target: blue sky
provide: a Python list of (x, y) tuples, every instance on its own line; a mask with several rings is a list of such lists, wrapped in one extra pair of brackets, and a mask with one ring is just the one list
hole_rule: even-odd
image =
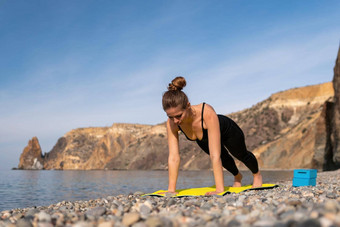
[(114, 122), (149, 124), (163, 123), (166, 118), (161, 106), (161, 97), (171, 79), (177, 76), (184, 76), (187, 80), (186, 92), (193, 105), (204, 101), (212, 105), (218, 113), (226, 114), (247, 108), (267, 98), (273, 93), (295, 87), (310, 85), (331, 81), (333, 77), (333, 70), (340, 40), (340, 1), (315, 1), (311, 0), (289, 1), (201, 1), (197, 0), (187, 1), (113, 1), (30, 0), (0, 0), (0, 150), (1, 154), (0, 169), (7, 169), (17, 166), (21, 152), (33, 136), (37, 136), (44, 152), (49, 152), (59, 138), (72, 129), (93, 126), (111, 126)]

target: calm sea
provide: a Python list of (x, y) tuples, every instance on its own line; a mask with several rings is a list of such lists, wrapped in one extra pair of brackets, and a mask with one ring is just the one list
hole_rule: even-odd
[[(37, 206), (45, 206), (62, 201), (71, 201), (95, 199), (122, 194), (128, 194), (138, 191), (147, 192), (151, 192), (162, 189), (167, 189), (168, 181), (168, 171), (34, 171), (12, 170), (0, 170), (0, 211), (17, 208), (21, 208)], [(212, 171), (181, 171), (179, 174), (178, 184), (177, 188), (202, 187), (214, 185), (214, 183)], [(293, 176), (293, 171), (262, 171), (264, 183), (280, 183), (280, 181), (291, 180)], [(243, 184), (251, 184), (252, 178), (249, 171), (241, 171), (244, 176)], [(232, 184), (233, 177), (229, 173), (225, 172), (225, 185)]]

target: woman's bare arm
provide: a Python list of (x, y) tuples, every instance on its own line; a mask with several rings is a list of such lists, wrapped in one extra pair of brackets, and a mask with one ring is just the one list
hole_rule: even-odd
[(178, 127), (169, 119), (168, 118), (167, 125), (167, 130), (168, 142), (169, 150), (168, 163), (169, 183), (168, 188), (168, 192), (172, 192), (174, 193), (176, 189), (176, 185), (177, 181), (180, 162), (179, 148), (178, 131)]
[(221, 159), (221, 139), (219, 122), (218, 117), (214, 110), (211, 106), (206, 104), (206, 108), (204, 112), (204, 117), (203, 117), (205, 125), (208, 131), (209, 150), (211, 162), (212, 164), (215, 181), (216, 187), (216, 192), (208, 193), (209, 194), (213, 194), (220, 193), (224, 191), (224, 181), (222, 164)]

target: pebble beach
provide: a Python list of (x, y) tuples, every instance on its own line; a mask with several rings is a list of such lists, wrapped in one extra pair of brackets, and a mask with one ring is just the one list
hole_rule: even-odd
[(184, 197), (180, 198), (142, 196), (145, 192), (135, 192), (128, 195), (111, 196), (87, 201), (63, 201), (49, 206), (22, 208), (0, 211), (0, 227), (17, 226), (21, 227), (38, 226), (42, 227), (59, 226), (87, 227), (98, 226), (102, 227), (119, 226), (147, 227), (198, 226), (264, 226), (303, 226), (307, 227), (320, 226), (324, 227), (333, 226), (340, 226), (340, 170), (336, 171), (322, 172), (318, 173), (316, 186), (292, 187), (292, 181), (272, 182), (281, 186), (276, 188), (268, 190), (249, 191), (237, 194), (230, 194), (223, 196)]

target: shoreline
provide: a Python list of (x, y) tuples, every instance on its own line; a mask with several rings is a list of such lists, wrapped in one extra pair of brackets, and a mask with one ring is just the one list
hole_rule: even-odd
[(110, 196), (93, 200), (83, 201), (64, 201), (46, 206), (14, 209), (0, 212), (0, 226), (75, 226), (99, 226), (103, 227), (110, 226), (131, 226), (135, 227), (152, 226), (267, 226), (340, 226), (340, 170), (334, 171), (318, 172), (317, 186), (297, 187), (292, 187), (292, 181), (276, 182), (280, 187), (268, 190), (250, 191), (238, 194), (230, 194), (223, 196), (210, 196), (177, 198), (142, 196), (142, 192), (126, 195)]

